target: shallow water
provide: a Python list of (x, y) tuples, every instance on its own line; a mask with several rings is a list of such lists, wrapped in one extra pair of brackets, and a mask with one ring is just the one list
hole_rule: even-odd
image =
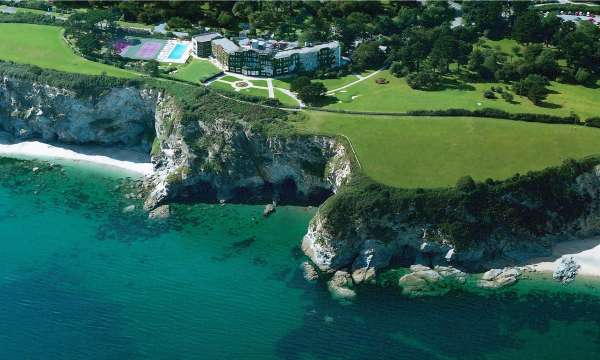
[(123, 214), (121, 209), (130, 204), (141, 205), (141, 200), (129, 200), (124, 196), (132, 191), (122, 180), (90, 168), (51, 168), (35, 163), (0, 160), (0, 359), (475, 359), (597, 359), (600, 351), (600, 292), (598, 282), (580, 279), (567, 288), (540, 278), (521, 282), (518, 286), (500, 292), (455, 292), (441, 297), (405, 298), (394, 288), (362, 289), (353, 303), (343, 304), (331, 299), (323, 284), (305, 283), (298, 267), (303, 258), (298, 246), (314, 209), (282, 207), (270, 218), (262, 219), (262, 206), (180, 205), (167, 224), (150, 223), (141, 211)]

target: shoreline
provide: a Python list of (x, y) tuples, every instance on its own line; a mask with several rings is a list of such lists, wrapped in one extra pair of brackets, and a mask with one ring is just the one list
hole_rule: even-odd
[(16, 143), (0, 142), (0, 156), (29, 160), (39, 160), (46, 161), (53, 160), (64, 161), (70, 163), (85, 163), (124, 171), (131, 175), (136, 175), (141, 177), (149, 175), (153, 172), (153, 166), (150, 160), (150, 156), (142, 153), (124, 149), (96, 146), (74, 146), (66, 145), (56, 146), (37, 141), (25, 141)]
[(558, 265), (562, 257), (572, 257), (580, 267), (577, 274), (585, 276), (600, 277), (600, 236), (590, 238), (571, 240), (557, 243), (552, 246), (552, 256), (548, 257), (533, 259), (526, 264), (532, 266), (539, 272), (547, 272), (552, 273)]

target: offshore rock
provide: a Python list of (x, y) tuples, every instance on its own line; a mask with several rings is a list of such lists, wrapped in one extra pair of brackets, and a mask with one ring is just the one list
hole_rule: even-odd
[(404, 275), (399, 279), (398, 284), (402, 289), (403, 293), (409, 295), (431, 295), (444, 293), (455, 287), (459, 286), (465, 283), (467, 274), (455, 268), (447, 266), (437, 266), (432, 269), (423, 265), (417, 264), (410, 267), (411, 273)]
[(332, 278), (328, 282), (328, 288), (332, 296), (337, 299), (351, 299), (356, 296), (356, 292), (352, 289), (354, 284), (351, 276), (348, 272), (339, 270), (335, 272)]
[(308, 281), (314, 281), (318, 279), (319, 275), (314, 266), (307, 261), (306, 261), (301, 264), (301, 266), (303, 273), (303, 277)]
[(484, 273), (480, 281), (478, 281), (478, 286), (484, 288), (499, 288), (511, 285), (515, 283), (521, 275), (521, 273), (518, 269), (514, 268), (507, 267), (502, 269), (492, 269)]
[(268, 217), (277, 210), (275, 204), (267, 204), (264, 209), (263, 214), (264, 217)]
[(553, 274), (553, 279), (563, 283), (568, 283), (574, 280), (578, 272), (580, 265), (576, 263), (573, 257), (562, 257), (558, 265)]

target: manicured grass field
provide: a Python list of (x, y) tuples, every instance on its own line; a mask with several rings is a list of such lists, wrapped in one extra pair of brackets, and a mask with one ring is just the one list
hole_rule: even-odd
[(267, 80), (251, 80), (250, 82), (255, 86), (264, 87), (268, 87), (268, 85)]
[(234, 89), (231, 85), (230, 83), (223, 82), (219, 81), (215, 81), (209, 84), (211, 85), (208, 86), (218, 89), (230, 91), (234, 91)]
[[(583, 118), (598, 116), (598, 99), (600, 99), (600, 87), (590, 88), (553, 82), (550, 88), (552, 92), (542, 106), (537, 106), (527, 99), (516, 95), (512, 104), (500, 98), (491, 100), (484, 98), (483, 93), (492, 86), (500, 86), (507, 88), (506, 84), (491, 84), (487, 83), (465, 84), (464, 88), (451, 87), (438, 91), (421, 91), (410, 88), (404, 78), (396, 78), (386, 70), (379, 74), (335, 94), (337, 102), (330, 104), (327, 108), (364, 111), (401, 112), (414, 110), (460, 108), (473, 110), (487, 107), (496, 108), (511, 112), (540, 113), (567, 116), (573, 111)], [(389, 80), (389, 84), (376, 84), (375, 79), (382, 77)]]
[(242, 94), (254, 96), (267, 98), (269, 97), (268, 92), (268, 90), (255, 88), (249, 87), (251, 88), (247, 88), (240, 90), (241, 95)]
[(86, 60), (75, 54), (62, 38), (63, 29), (59, 27), (41, 25), (2, 23), (0, 27), (0, 60), (5, 60), (36, 65), (41, 67), (70, 72), (94, 75), (99, 75), (104, 72), (108, 75), (120, 77), (134, 77), (140, 75), (133, 72), (121, 69), (115, 67)]
[[(320, 82), (324, 84), (328, 91), (333, 90), (358, 80), (358, 76), (351, 74), (336, 79), (312, 80), (316, 82)], [(295, 77), (287, 77), (289, 78), (273, 79), (273, 86), (285, 89), (290, 89), (290, 85), (294, 78)], [(361, 76), (366, 76), (373, 71), (368, 71), (362, 72)]]
[(600, 129), (571, 125), (555, 125), (483, 118), (360, 116), (318, 112), (309, 112), (309, 118), (297, 123), (301, 132), (346, 135), (351, 141), (365, 172), (375, 180), (393, 186), (414, 188), (453, 186), (460, 177), (469, 175), (478, 180), (507, 178), (515, 174), (559, 164), (566, 158), (580, 158), (600, 152)]
[(297, 106), (299, 105), (297, 101), (284, 93), (281, 91), (277, 89), (274, 90), (275, 96), (283, 105)]
[(193, 61), (179, 69), (173, 76), (175, 78), (192, 82), (200, 82), (210, 78), (222, 72), (220, 69), (208, 61), (204, 60), (193, 60)]
[(238, 78), (234, 76), (230, 75), (226, 75), (222, 77), (218, 80), (229, 82), (236, 82), (241, 80), (241, 78)]

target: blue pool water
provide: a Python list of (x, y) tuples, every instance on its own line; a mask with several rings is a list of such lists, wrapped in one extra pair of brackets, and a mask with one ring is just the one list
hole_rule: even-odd
[(181, 44), (177, 44), (173, 49), (170, 54), (169, 53), (168, 59), (171, 59), (176, 60), (181, 58), (185, 52), (187, 48), (187, 45)]

